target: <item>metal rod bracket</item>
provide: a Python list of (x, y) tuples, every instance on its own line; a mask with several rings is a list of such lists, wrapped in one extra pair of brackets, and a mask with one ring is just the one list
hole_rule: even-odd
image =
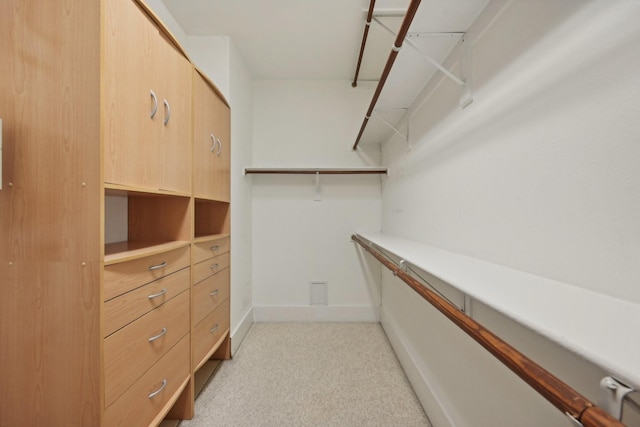
[(570, 425), (576, 427), (584, 427), (582, 423), (577, 419), (567, 412), (564, 414), (569, 418), (570, 422)]
[(320, 173), (316, 171), (315, 178), (315, 190), (314, 201), (322, 201), (322, 195), (320, 181)]
[(602, 379), (600, 383), (599, 392), (598, 405), (614, 417), (621, 421), (624, 400), (627, 395), (635, 390), (613, 377), (607, 376)]

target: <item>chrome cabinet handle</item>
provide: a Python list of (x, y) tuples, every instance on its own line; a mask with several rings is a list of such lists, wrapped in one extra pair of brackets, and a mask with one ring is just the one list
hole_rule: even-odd
[(219, 265), (217, 262), (216, 264), (212, 264), (210, 267), (210, 269), (215, 270), (213, 269), (217, 269)]
[(150, 95), (154, 103), (154, 106), (150, 114), (150, 117), (152, 120), (155, 116), (157, 112), (158, 108), (158, 101), (156, 95), (153, 90), (150, 90)]
[(212, 329), (211, 328), (209, 332), (212, 334), (216, 332), (219, 328), (219, 324), (215, 324), (215, 325)]
[(167, 262), (165, 261), (159, 264), (148, 267), (148, 270), (152, 271), (158, 269), (162, 268), (166, 266), (167, 266)]
[(152, 398), (159, 394), (165, 388), (167, 384), (167, 378), (163, 379), (162, 384), (160, 387), (160, 388), (153, 392), (148, 395), (148, 398)]
[(166, 294), (167, 290), (168, 289), (164, 288), (159, 292), (154, 294), (149, 295), (148, 298), (149, 299), (153, 299), (162, 296)]
[(221, 139), (216, 138), (218, 144), (218, 148), (219, 147), (217, 152), (216, 155), (219, 156), (221, 155), (222, 148), (222, 144), (220, 140)]
[(149, 338), (148, 341), (148, 342), (152, 342), (160, 338), (166, 334), (168, 328), (164, 327), (161, 332), (157, 335)]
[(212, 246), (211, 245), (210, 250), (214, 252), (218, 250), (219, 250), (220, 246), (218, 245), (214, 245), (216, 246)]
[(171, 115), (171, 109), (169, 104), (167, 100), (165, 98), (163, 102), (164, 103), (165, 109), (165, 117), (164, 122), (163, 122), (165, 126), (167, 125), (170, 119)]
[(215, 290), (208, 295), (212, 296), (217, 296), (219, 294), (219, 290)]
[(212, 145), (210, 149), (210, 152), (214, 152), (215, 150), (216, 142), (216, 138), (214, 134), (212, 133), (210, 136), (212, 140)]

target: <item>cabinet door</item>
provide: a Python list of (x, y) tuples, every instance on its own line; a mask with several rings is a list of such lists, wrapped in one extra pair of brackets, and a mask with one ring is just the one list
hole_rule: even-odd
[(174, 48), (170, 42), (160, 36), (162, 64), (158, 71), (161, 73), (162, 83), (162, 98), (159, 102), (163, 110), (161, 127), (162, 131), (162, 189), (187, 193), (191, 193), (192, 143), (192, 102), (191, 89), (192, 67), (188, 60)]
[(194, 172), (194, 195), (199, 198), (225, 201), (229, 201), (230, 138), (229, 123), (229, 109), (222, 101), (204, 79), (194, 70), (194, 162), (193, 166)]
[[(162, 151), (158, 149), (157, 130), (157, 122), (162, 120), (162, 101), (158, 70), (160, 65), (161, 45), (158, 41), (158, 29), (132, 0), (112, 0), (105, 2), (104, 33), (103, 114), (105, 182), (150, 188), (159, 188), (161, 184), (161, 169)], [(151, 116), (157, 105), (157, 112)]]

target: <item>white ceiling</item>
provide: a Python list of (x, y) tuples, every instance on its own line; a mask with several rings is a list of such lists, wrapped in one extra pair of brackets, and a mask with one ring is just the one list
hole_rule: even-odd
[[(188, 35), (230, 36), (244, 59), (254, 79), (353, 80), (370, 0), (162, 0), (172, 15)], [(438, 60), (444, 60), (458, 40), (438, 37), (418, 37), (416, 33), (466, 31), (490, 0), (422, 0), (410, 30), (414, 42)], [(427, 81), (436, 71), (418, 52), (405, 47), (400, 53), (378, 104), (382, 108), (407, 108)], [(372, 22), (363, 59), (359, 80), (378, 80), (389, 55), (395, 36), (376, 22)], [(393, 12), (401, 17), (379, 19), (395, 32), (400, 26), (410, 0), (376, 0), (374, 13)]]

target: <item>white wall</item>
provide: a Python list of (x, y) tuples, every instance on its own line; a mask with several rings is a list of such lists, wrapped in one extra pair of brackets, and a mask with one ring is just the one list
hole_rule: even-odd
[[(459, 89), (449, 81), (438, 79), (428, 86), (416, 106), (411, 128), (412, 149), (395, 139), (384, 145), (383, 162), (391, 171), (383, 186), (383, 231), (634, 302), (640, 303), (640, 191), (640, 119), (640, 48), (640, 1), (518, 0), (508, 2), (492, 2), (492, 12), (482, 17), (468, 37), (473, 44), (474, 102), (462, 111), (458, 106)], [(565, 426), (569, 422), (469, 339), (457, 331), (389, 274), (383, 276), (382, 321), (436, 426)], [(473, 315), (590, 398), (597, 399), (597, 381), (605, 372), (480, 305)], [(613, 333), (634, 335), (623, 328)], [(567, 307), (567, 321), (571, 320), (571, 307)]]
[[(257, 321), (307, 320), (330, 321), (376, 321), (379, 291), (372, 287), (368, 271), (356, 267), (360, 262), (349, 236), (356, 230), (380, 230), (380, 180), (379, 176), (321, 175), (322, 201), (315, 201), (315, 177), (308, 175), (253, 175), (253, 255), (254, 308)], [(371, 88), (352, 89), (348, 81), (256, 81), (254, 85), (253, 138), (253, 166), (272, 167), (351, 167), (378, 166), (379, 154), (374, 153), (368, 158), (352, 151), (351, 147), (372, 94)], [(328, 305), (324, 307), (310, 307), (310, 281), (328, 281)]]

